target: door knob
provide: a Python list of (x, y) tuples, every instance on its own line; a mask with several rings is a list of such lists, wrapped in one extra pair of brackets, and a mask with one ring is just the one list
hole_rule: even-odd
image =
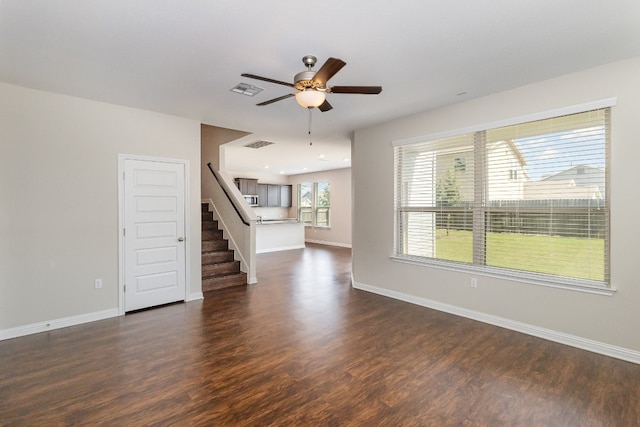
[(179, 242), (183, 242), (185, 240), (184, 237), (178, 237), (178, 240)]

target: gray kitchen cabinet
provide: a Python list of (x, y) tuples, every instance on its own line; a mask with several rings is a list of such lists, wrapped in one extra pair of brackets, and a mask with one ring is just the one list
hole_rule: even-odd
[(292, 207), (292, 185), (267, 184), (259, 183), (256, 186), (256, 193), (258, 196), (258, 207)]
[(257, 191), (257, 179), (237, 178), (235, 182), (240, 191), (244, 195), (254, 195), (258, 194)]
[(280, 207), (280, 185), (267, 184), (267, 207)]
[(258, 206), (260, 207), (264, 207), (268, 206), (268, 185), (266, 184), (257, 184)]
[(280, 206), (283, 207), (291, 207), (292, 205), (292, 186), (290, 185), (281, 185), (280, 188)]

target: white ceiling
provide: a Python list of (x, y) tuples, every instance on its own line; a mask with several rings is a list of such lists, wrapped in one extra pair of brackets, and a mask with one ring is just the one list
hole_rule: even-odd
[[(229, 149), (228, 169), (291, 174), (348, 166), (350, 132), (368, 125), (470, 99), (609, 62), (640, 55), (640, 0), (487, 0), (483, 1), (377, 0), (326, 0), (320, 4), (288, 0), (269, 1), (259, 0), (0, 0), (0, 81), (50, 91), (151, 110), (191, 118), (207, 124), (251, 132), (250, 140), (267, 140), (276, 144), (260, 149)], [(328, 94), (333, 110), (324, 113), (313, 109), (311, 138), (313, 145), (309, 147), (308, 112), (289, 99), (261, 108), (254, 104), (289, 93), (288, 87), (240, 77), (243, 72), (291, 82), (294, 74), (305, 69), (300, 59), (308, 53), (318, 57), (317, 69), (331, 55), (348, 63), (329, 83), (333, 85), (382, 85), (381, 95)], [(265, 90), (253, 98), (230, 92), (239, 81), (261, 86)]]

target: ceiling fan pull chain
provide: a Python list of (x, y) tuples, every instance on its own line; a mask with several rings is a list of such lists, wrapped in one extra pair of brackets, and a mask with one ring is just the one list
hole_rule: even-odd
[(311, 134), (312, 116), (312, 107), (308, 107), (309, 114), (308, 125), (309, 144), (311, 147), (312, 145)]

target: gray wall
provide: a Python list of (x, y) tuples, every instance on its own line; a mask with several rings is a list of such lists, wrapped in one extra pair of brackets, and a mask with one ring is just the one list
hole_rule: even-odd
[(220, 168), (220, 146), (249, 134), (242, 131), (201, 124), (201, 175), (202, 179), (201, 192), (201, 199), (205, 200), (211, 198), (213, 183), (213, 176), (207, 165), (211, 163), (214, 170), (219, 172)]
[[(200, 124), (196, 121), (4, 84), (0, 86), (0, 330), (118, 308), (118, 153), (188, 160), (190, 164), (189, 189), (190, 210), (188, 238), (190, 254), (188, 293), (195, 295), (201, 292), (200, 265)], [(103, 278), (103, 289), (94, 289), (94, 278)]]
[[(474, 100), (426, 112), (357, 131), (354, 139), (352, 164), (354, 193), (353, 274), (356, 285), (409, 300), (428, 301), (458, 310), (476, 313), (555, 332), (557, 337), (565, 335), (619, 348), (640, 352), (640, 289), (638, 277), (638, 243), (640, 239), (640, 223), (637, 219), (640, 201), (636, 196), (640, 175), (638, 164), (640, 157), (640, 57), (580, 72)], [(540, 286), (480, 275), (477, 290), (469, 287), (470, 274), (437, 268), (392, 261), (394, 228), (393, 151), (391, 141), (444, 132), (611, 98), (618, 97), (618, 105), (612, 108), (611, 191), (611, 280), (617, 291), (612, 297)]]

